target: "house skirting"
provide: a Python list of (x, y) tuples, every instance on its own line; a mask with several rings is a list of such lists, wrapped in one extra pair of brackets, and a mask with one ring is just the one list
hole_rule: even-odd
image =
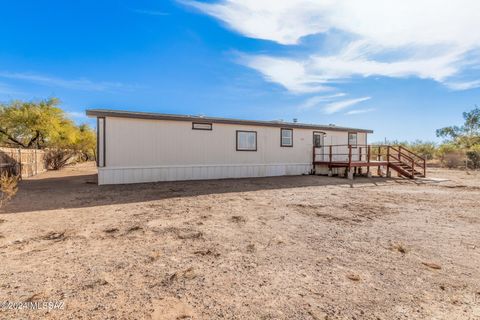
[(166, 181), (199, 180), (235, 178), (261, 177), (278, 176), (310, 174), (312, 168), (312, 163), (290, 163), (286, 164), (243, 164), (221, 165), (193, 165), (171, 166), (123, 167), (98, 167), (98, 185), (140, 183)]

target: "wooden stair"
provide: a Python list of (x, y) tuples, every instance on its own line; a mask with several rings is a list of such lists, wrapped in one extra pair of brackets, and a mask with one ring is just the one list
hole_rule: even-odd
[(388, 146), (387, 152), (387, 156), (388, 168), (398, 172), (401, 176), (413, 179), (426, 176), (426, 162), (424, 158), (405, 148), (401, 146), (396, 147), (394, 146)]

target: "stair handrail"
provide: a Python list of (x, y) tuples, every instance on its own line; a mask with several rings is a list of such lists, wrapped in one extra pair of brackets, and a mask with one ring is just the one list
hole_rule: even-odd
[[(415, 159), (410, 156), (406, 154), (402, 153), (402, 149), (398, 148), (398, 150), (395, 146), (391, 146), (391, 150), (392, 149), (398, 153), (402, 154), (401, 155), (401, 157), (403, 157), (407, 158), (407, 160), (411, 161), (413, 160), (416, 165), (420, 167), (423, 167), (423, 163), (421, 162), (416, 161)], [(396, 158), (397, 160), (401, 162), (401, 159)], [(420, 159), (423, 160), (423, 158)]]
[(404, 151), (408, 153), (412, 156), (416, 157), (418, 160), (422, 160), (422, 162), (425, 158), (414, 152), (413, 152), (410, 150), (402, 146), (399, 146), (399, 149)]
[[(412, 172), (417, 171), (415, 167), (419, 167), (421, 168), (421, 172), (425, 177), (426, 175), (426, 160), (420, 156), (401, 146), (395, 147), (396, 146), (391, 146), (391, 150), (392, 149), (397, 152), (400, 156), (400, 157), (407, 158), (408, 161), (409, 159), (409, 163), (403, 161), (399, 158), (392, 156), (394, 158), (398, 161), (410, 165), (412, 169)], [(415, 159), (409, 155), (411, 154), (417, 157), (419, 159)], [(404, 153), (403, 151), (407, 151), (410, 153), (408, 154)]]
[(402, 146), (398, 146), (402, 149), (412, 155), (413, 155), (418, 158), (421, 162), (421, 164), (418, 164), (418, 162), (416, 162), (417, 165), (421, 167), (422, 167), (423, 171), (423, 176), (426, 176), (426, 158), (421, 156), (414, 152)]

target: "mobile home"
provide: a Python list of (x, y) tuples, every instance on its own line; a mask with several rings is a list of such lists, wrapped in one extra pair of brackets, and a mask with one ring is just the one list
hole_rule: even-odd
[[(98, 183), (102, 185), (165, 181), (255, 177), (309, 174), (313, 172), (327, 173), (325, 167), (315, 166), (315, 147), (358, 145), (367, 145), (367, 136), (372, 130), (327, 125), (305, 124), (295, 122), (273, 121), (258, 121), (195, 116), (104, 110), (87, 110), (88, 116), (97, 118), (97, 145)], [(346, 152), (337, 152), (337, 154), (346, 154)]]

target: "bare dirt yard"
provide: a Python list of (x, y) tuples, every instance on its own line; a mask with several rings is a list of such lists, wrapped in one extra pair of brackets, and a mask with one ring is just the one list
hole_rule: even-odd
[[(430, 168), (429, 177), (448, 178), (448, 182), (424, 183), (402, 179), (356, 178), (352, 183), (347, 179), (310, 176), (106, 186), (94, 185), (95, 167), (89, 163), (23, 180), (18, 194), (0, 213), (0, 301), (21, 302), (31, 308), (15, 310), (0, 304), (0, 318), (53, 319), (480, 319), (480, 173)], [(31, 310), (33, 302), (61, 301), (60, 309)]]

